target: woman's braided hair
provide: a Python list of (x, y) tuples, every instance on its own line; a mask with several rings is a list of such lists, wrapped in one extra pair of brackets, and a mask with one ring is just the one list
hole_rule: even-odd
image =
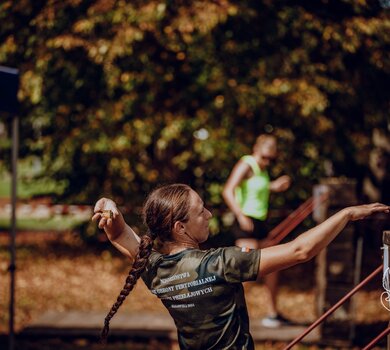
[(142, 237), (139, 245), (139, 249), (131, 269), (126, 279), (125, 284), (118, 297), (116, 302), (112, 306), (110, 311), (105, 318), (104, 326), (101, 332), (101, 342), (106, 342), (109, 330), (109, 323), (120, 307), (125, 299), (133, 289), (137, 281), (146, 267), (148, 260), (153, 248), (154, 241), (157, 237), (161, 243), (172, 241), (171, 233), (175, 222), (179, 221), (184, 222), (188, 222), (189, 200), (189, 195), (191, 188), (183, 184), (173, 184), (160, 187), (151, 192), (144, 204), (143, 209), (143, 220), (149, 231)]

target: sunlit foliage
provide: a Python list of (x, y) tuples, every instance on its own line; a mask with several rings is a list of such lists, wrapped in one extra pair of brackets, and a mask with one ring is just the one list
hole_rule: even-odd
[(257, 133), (274, 132), (281, 139), (281, 156), (274, 169), (274, 173), (288, 172), (294, 179), (294, 187), (284, 198), (301, 200), (309, 195), (313, 184), (325, 175), (323, 165), (325, 160), (333, 161), (335, 175), (356, 176), (365, 158), (373, 128), (385, 129), (389, 118), (390, 83), (390, 11), (381, 8), (377, 1), (333, 0), (312, 1), (150, 0), (135, 1), (93, 0), (4, 0), (0, 5), (0, 64), (19, 68), (21, 73), (19, 98), (21, 102), (21, 157), (33, 154), (43, 161), (43, 175), (66, 183), (63, 197), (77, 202), (92, 202), (101, 194), (113, 195), (120, 203), (139, 202), (150, 188), (162, 182), (177, 181), (193, 184), (212, 205), (219, 206), (221, 188), (232, 166), (243, 153), (249, 152)]

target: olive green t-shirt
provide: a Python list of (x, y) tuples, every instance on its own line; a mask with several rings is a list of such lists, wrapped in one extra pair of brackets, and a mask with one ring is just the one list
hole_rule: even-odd
[(157, 252), (153, 251), (142, 277), (147, 286), (163, 303), (173, 318), (178, 331), (178, 339), (181, 349), (197, 349), (201, 350), (214, 349), (254, 349), (253, 341), (249, 331), (249, 321), (242, 283), (240, 282), (256, 280), (260, 261), (260, 250), (247, 250), (236, 247), (226, 247), (204, 251), (196, 249), (188, 249), (173, 255), (163, 255)]

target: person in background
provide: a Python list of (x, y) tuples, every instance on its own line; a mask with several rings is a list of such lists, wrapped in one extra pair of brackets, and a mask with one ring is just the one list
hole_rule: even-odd
[[(356, 206), (343, 209), (322, 223), (299, 236), (291, 242), (262, 249), (244, 250), (238, 247), (225, 247), (216, 249), (200, 250), (199, 245), (209, 237), (209, 221), (212, 215), (196, 191), (184, 184), (173, 184), (160, 187), (150, 193), (143, 207), (143, 219), (148, 231), (140, 237), (135, 232), (124, 220), (115, 203), (110, 199), (102, 198), (95, 203), (93, 219), (98, 221), (98, 227), (104, 230), (111, 243), (131, 261), (131, 267), (123, 288), (104, 321), (104, 325), (101, 335), (103, 342), (107, 338), (110, 321), (141, 276), (150, 291), (160, 299), (174, 320), (177, 330), (180, 349), (202, 350), (213, 349), (227, 349), (254, 350), (254, 343), (249, 331), (249, 319), (243, 289), (242, 282), (255, 280), (259, 277), (309, 260), (317, 254), (336, 237), (350, 220), (358, 220), (377, 212), (390, 212), (390, 207), (382, 204)], [(159, 246), (159, 251), (153, 248)]]
[[(267, 241), (268, 230), (265, 224), (268, 212), (270, 192), (281, 192), (285, 191), (290, 187), (291, 181), (290, 176), (284, 175), (272, 181), (271, 181), (268, 173), (268, 169), (271, 164), (277, 157), (277, 140), (274, 135), (262, 134), (256, 140), (252, 154), (243, 156), (234, 167), (223, 189), (223, 197), (227, 205), (235, 216), (236, 220), (235, 228), (233, 232), (236, 240), (235, 244), (239, 247), (257, 249), (264, 247)], [(275, 328), (292, 323), (284, 317), (278, 312), (277, 305), (278, 283), (278, 272), (274, 272), (264, 277), (264, 283), (269, 301), (268, 305), (268, 315), (261, 320), (261, 324), (266, 327)]]

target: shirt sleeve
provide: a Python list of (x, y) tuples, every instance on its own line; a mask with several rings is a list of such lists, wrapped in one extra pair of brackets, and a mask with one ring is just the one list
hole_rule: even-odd
[(253, 281), (257, 279), (258, 272), (261, 254), (261, 250), (240, 248), (241, 247), (228, 247), (224, 248), (216, 249), (212, 264), (213, 268), (217, 270), (220, 277), (230, 283), (236, 283), (248, 281)]

